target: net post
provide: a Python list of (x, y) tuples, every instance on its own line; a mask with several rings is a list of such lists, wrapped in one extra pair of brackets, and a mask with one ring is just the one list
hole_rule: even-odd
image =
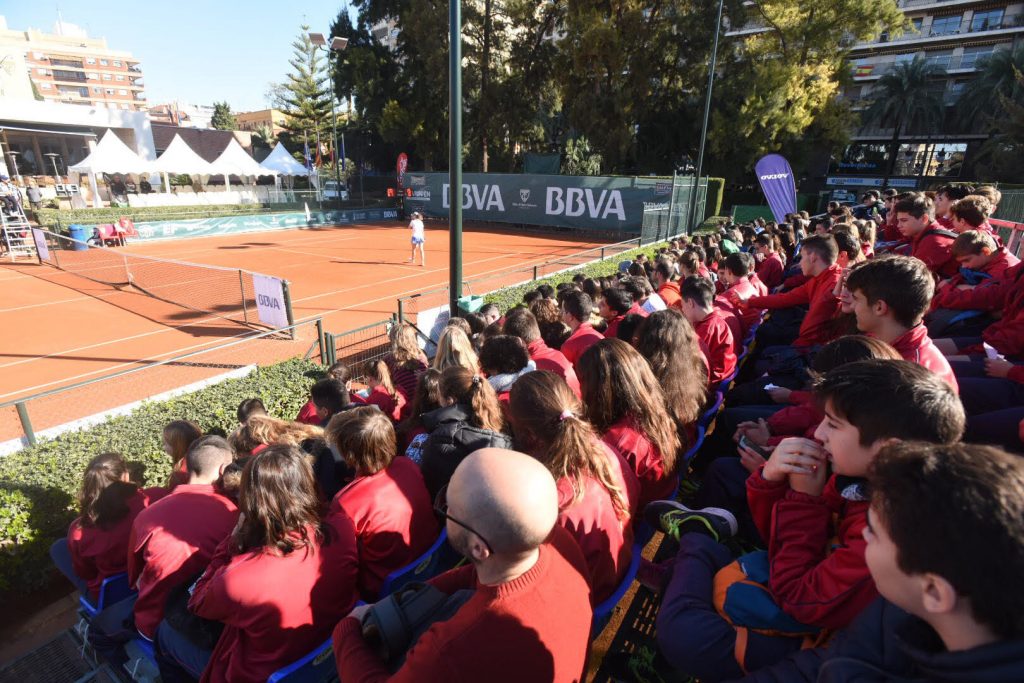
[(316, 327), (320, 359), (320, 363), (323, 367), (327, 365), (326, 341), (322, 318), (317, 318), (316, 323)]
[(291, 339), (295, 339), (294, 315), (293, 314), (290, 290), (290, 284), (288, 280), (282, 280), (282, 288), (286, 312), (289, 328), (289, 335)]
[(36, 446), (37, 441), (28, 412), (26, 403), (24, 401), (16, 402), (16, 407), (23, 431), (28, 441), (29, 445)]
[(243, 272), (240, 268), (238, 271), (240, 290), (243, 312), (244, 323), (249, 324), (247, 307), (244, 286), (244, 277)]

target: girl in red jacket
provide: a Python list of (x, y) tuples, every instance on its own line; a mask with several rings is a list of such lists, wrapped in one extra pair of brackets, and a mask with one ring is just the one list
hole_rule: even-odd
[(400, 421), (406, 411), (406, 400), (394, 385), (387, 364), (383, 359), (368, 363), (364, 375), (369, 392), (364, 401), (367, 405), (375, 405), (394, 422)]
[(311, 467), (299, 448), (277, 444), (256, 455), (243, 472), (240, 494), (240, 518), (235, 530), (218, 548), (206, 571), (193, 587), (188, 609), (199, 617), (226, 624), (213, 652), (200, 652), (165, 621), (161, 623), (158, 636), (160, 651), (190, 669), (203, 662), (201, 681), (231, 681), (235, 683), (262, 683), (276, 670), (299, 659), (324, 642), (337, 622), (350, 611), (356, 600), (357, 550), (352, 520), (339, 512), (324, 521)]
[(78, 498), (81, 515), (71, 523), (66, 539), (60, 539), (51, 547), (51, 556), (59, 569), (93, 602), (97, 599), (100, 586), (105, 579), (126, 571), (130, 531), (135, 518), (141, 510), (165, 495), (166, 490), (161, 488), (142, 490), (130, 481), (127, 464), (121, 455), (114, 453), (104, 453), (93, 458), (87, 466)]
[(595, 604), (610, 596), (622, 580), (631, 561), (633, 535), (630, 523), (637, 509), (639, 483), (628, 462), (601, 441), (591, 424), (584, 417), (579, 401), (561, 377), (545, 370), (525, 374), (513, 385), (510, 397), (511, 420), (520, 450), (532, 455), (546, 466), (555, 478), (559, 495), (559, 523), (575, 537), (583, 552), (590, 572), (592, 595)]
[(607, 444), (617, 451), (629, 462), (640, 483), (640, 506), (657, 499), (669, 497), (678, 483), (677, 462), (681, 444), (678, 431), (669, 411), (664, 393), (645, 359), (628, 344), (618, 339), (605, 339), (592, 346), (581, 356), (577, 365), (584, 403), (589, 419)]
[(188, 482), (187, 467), (185, 461), (185, 456), (189, 448), (194, 441), (202, 436), (202, 431), (197, 425), (190, 421), (184, 420), (175, 420), (165, 426), (162, 433), (162, 448), (170, 457), (173, 465), (168, 485), (170, 491), (179, 484)]

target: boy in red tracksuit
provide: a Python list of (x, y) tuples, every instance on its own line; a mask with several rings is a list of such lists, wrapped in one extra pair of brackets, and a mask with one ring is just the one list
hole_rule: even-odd
[(773, 238), (765, 232), (755, 237), (755, 247), (758, 254), (764, 257), (756, 272), (758, 279), (771, 291), (783, 283), (784, 277), (785, 265), (780, 254), (774, 251)]
[(573, 332), (562, 344), (560, 351), (573, 365), (585, 350), (605, 337), (588, 322), (594, 307), (591, 297), (584, 292), (576, 291), (571, 291), (563, 296), (560, 304), (563, 320)]
[(846, 284), (852, 299), (852, 305), (859, 331), (882, 340), (891, 345), (905, 359), (919, 364), (936, 373), (957, 391), (959, 386), (948, 361), (930, 339), (922, 320), (933, 296), (935, 279), (920, 260), (905, 256), (883, 256), (864, 263), (850, 272)]
[[(747, 480), (748, 502), (755, 522), (767, 544), (769, 571), (766, 587), (780, 609), (797, 622), (830, 630), (845, 627), (878, 596), (865, 560), (863, 535), (869, 502), (864, 480), (875, 457), (884, 446), (903, 439), (952, 445), (961, 438), (965, 421), (963, 408), (950, 386), (922, 367), (906, 361), (868, 360), (844, 365), (829, 372), (815, 389), (826, 414), (813, 439), (787, 438), (776, 447), (765, 465)], [(656, 633), (661, 654), (684, 675), (710, 680), (736, 678), (775, 662), (801, 648), (802, 638), (776, 636), (724, 620), (711, 601), (717, 572), (733, 561), (730, 551), (718, 542), (736, 531), (736, 520), (730, 512), (720, 509), (691, 510), (676, 501), (658, 501), (647, 506), (644, 518), (681, 541), (658, 613)]]
[(910, 255), (922, 260), (937, 277), (950, 277), (958, 271), (958, 265), (952, 254), (952, 244), (957, 234), (944, 228), (934, 220), (935, 209), (933, 201), (923, 193), (911, 193), (895, 203), (894, 209), (899, 232), (911, 241)]
[(952, 204), (950, 208), (950, 217), (953, 231), (959, 234), (969, 230), (975, 230), (988, 234), (998, 246), (1002, 246), (1001, 239), (994, 227), (987, 221), (995, 209), (988, 199), (979, 195), (970, 195)]
[(726, 257), (721, 277), (727, 287), (724, 292), (717, 296), (715, 302), (716, 307), (735, 314), (740, 320), (742, 327), (740, 334), (740, 341), (744, 337), (748, 329), (760, 319), (759, 311), (740, 308), (740, 302), (759, 295), (759, 290), (750, 280), (752, 260), (747, 254), (738, 252)]
[(551, 348), (543, 341), (537, 321), (534, 315), (527, 308), (517, 308), (510, 311), (506, 316), (503, 325), (503, 334), (519, 337), (526, 346), (530, 359), (536, 364), (537, 370), (552, 372), (562, 377), (576, 396), (580, 398), (581, 392), (580, 385), (572, 363), (568, 359), (560, 350)]
[(954, 257), (961, 266), (961, 270), (949, 280), (940, 282), (939, 287), (978, 286), (979, 280), (996, 280), (1002, 277), (1006, 270), (1020, 262), (1019, 258), (1009, 252), (1003, 247), (998, 246), (990, 233), (973, 229), (959, 233), (952, 247)]
[(710, 388), (714, 388), (734, 371), (737, 363), (736, 340), (721, 311), (713, 305), (714, 289), (712, 284), (704, 278), (692, 276), (685, 280), (681, 288), (681, 306), (683, 314), (693, 326), (698, 338), (706, 350), (710, 376)]
[(995, 348), (1002, 355), (1012, 359), (1024, 357), (1024, 261), (1006, 270), (999, 280), (970, 289), (943, 288), (936, 295), (936, 305), (945, 308), (966, 310), (1002, 311), (1002, 317), (984, 330), (979, 338), (947, 338), (936, 340), (936, 345), (946, 355), (984, 353), (983, 342)]

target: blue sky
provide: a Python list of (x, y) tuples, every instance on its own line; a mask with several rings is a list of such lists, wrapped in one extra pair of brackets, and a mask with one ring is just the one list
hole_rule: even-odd
[(268, 0), (218, 1), (179, 0), (173, 3), (121, 0), (32, 0), (26, 1), (0, 0), (0, 14), (6, 17), (8, 29), (21, 30), (32, 28), (52, 32), (59, 8), (64, 21), (86, 28), (90, 37), (105, 37), (110, 48), (130, 51), (140, 61), (145, 77), (145, 94), (150, 104), (178, 101), (203, 104), (226, 100), (235, 112), (265, 108), (268, 83), (283, 81), (289, 69), (290, 45), (303, 23), (326, 34), (345, 0), (272, 1)]

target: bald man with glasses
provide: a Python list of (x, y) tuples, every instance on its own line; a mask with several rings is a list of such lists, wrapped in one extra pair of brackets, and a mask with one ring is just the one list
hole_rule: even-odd
[(426, 681), (550, 682), (566, 683), (583, 680), (592, 616), (587, 571), (582, 552), (567, 531), (556, 525), (558, 510), (556, 484), (546, 468), (528, 455), (501, 449), (481, 449), (470, 455), (459, 465), (448, 486), (438, 496), (434, 509), (446, 520), (449, 543), (469, 561), (468, 565), (442, 575), (429, 582), (445, 594), (468, 588), (475, 592), (450, 620), (435, 623), (410, 649), (403, 666), (393, 675), (362, 637), (361, 618), (369, 606), (358, 608), (339, 624), (334, 633), (334, 648), (339, 677), (344, 683)]

